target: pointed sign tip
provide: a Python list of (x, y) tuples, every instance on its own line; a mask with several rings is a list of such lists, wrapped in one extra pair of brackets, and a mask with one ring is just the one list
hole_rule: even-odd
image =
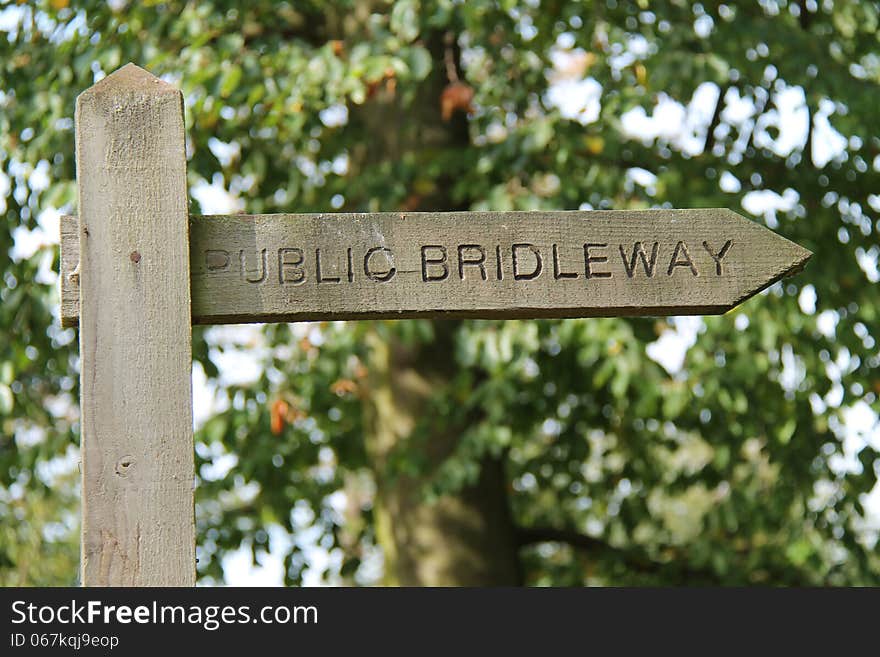
[(797, 244), (792, 242), (794, 253), (793, 261), (791, 265), (787, 270), (784, 275), (786, 278), (800, 273), (805, 267), (814, 254), (813, 252)]
[(122, 92), (143, 91), (156, 95), (171, 93), (179, 93), (178, 89), (173, 85), (162, 80), (143, 68), (130, 62), (108, 75), (80, 94), (79, 100), (94, 97), (112, 95)]
[(781, 250), (780, 255), (784, 257), (789, 263), (780, 278), (785, 278), (800, 273), (814, 254), (809, 250), (794, 242), (771, 230), (764, 225), (749, 218), (731, 209), (720, 209), (727, 221), (740, 221), (752, 226), (756, 226), (770, 234), (782, 242), (782, 246), (776, 247)]

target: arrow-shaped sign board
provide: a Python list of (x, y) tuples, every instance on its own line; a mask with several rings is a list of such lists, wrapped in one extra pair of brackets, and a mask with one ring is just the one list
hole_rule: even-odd
[[(307, 214), (192, 216), (190, 220), (190, 257), (193, 322), (197, 324), (417, 317), (523, 318), (709, 314), (725, 312), (780, 279), (801, 269), (812, 253), (727, 209), (693, 210)], [(80, 239), (89, 239), (74, 216), (62, 220), (62, 324), (77, 325), (79, 296), (77, 271)], [(140, 253), (138, 266), (161, 266), (158, 254)]]

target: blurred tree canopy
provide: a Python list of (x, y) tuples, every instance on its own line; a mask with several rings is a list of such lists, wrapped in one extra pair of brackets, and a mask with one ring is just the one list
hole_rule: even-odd
[[(300, 583), (307, 570), (326, 581), (365, 584), (880, 584), (876, 521), (863, 508), (880, 468), (877, 424), (855, 435), (843, 418), (855, 408), (875, 422), (880, 384), (878, 265), (880, 222), (880, 3), (849, 0), (767, 0), (721, 4), (678, 1), (442, 0), (74, 2), (54, 1), (0, 5), (0, 250), (0, 327), (0, 584), (71, 584), (77, 580), (77, 334), (58, 326), (57, 237), (48, 233), (59, 212), (75, 213), (73, 110), (76, 94), (130, 60), (179, 85), (185, 97), (192, 213), (217, 190), (247, 212), (688, 207), (745, 207), (759, 221), (816, 253), (807, 270), (724, 316), (700, 320), (681, 367), (656, 358), (688, 324), (671, 320), (415, 321), (266, 326), (243, 346), (227, 328), (194, 330), (195, 367), (215, 392), (214, 409), (196, 432), (199, 573), (204, 582), (223, 581), (222, 557), (241, 547), (284, 554), (286, 584)], [(240, 349), (257, 366), (254, 378), (227, 378), (221, 365)]]

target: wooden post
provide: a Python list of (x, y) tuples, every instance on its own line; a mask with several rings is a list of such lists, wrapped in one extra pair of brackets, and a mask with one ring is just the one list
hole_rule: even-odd
[(80, 229), (79, 239), (82, 466), (82, 584), (86, 586), (192, 586), (195, 582), (191, 360), (191, 317), (186, 168), (182, 97), (178, 90), (130, 63), (79, 95), (76, 108), (76, 150)]

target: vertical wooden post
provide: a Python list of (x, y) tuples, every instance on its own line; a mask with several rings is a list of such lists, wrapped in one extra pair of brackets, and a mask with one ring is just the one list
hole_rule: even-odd
[(82, 464), (82, 584), (86, 586), (192, 586), (195, 582), (191, 362), (191, 317), (186, 168), (182, 97), (180, 91), (130, 63), (79, 95), (76, 108), (76, 149), (80, 231), (80, 317)]

